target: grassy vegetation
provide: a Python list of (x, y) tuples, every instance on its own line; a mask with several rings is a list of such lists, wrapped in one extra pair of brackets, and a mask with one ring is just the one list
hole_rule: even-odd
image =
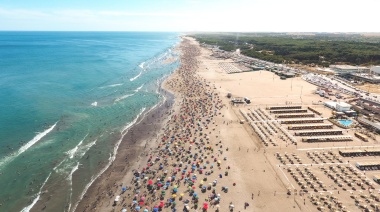
[(192, 36), (202, 43), (217, 45), (223, 50), (232, 51), (240, 49), (242, 54), (261, 59), (278, 63), (315, 64), (326, 67), (331, 64), (340, 63), (355, 65), (375, 65), (380, 64), (380, 37), (367, 37), (356, 34), (332, 34), (302, 35), (273, 34), (269, 33), (262, 34), (258, 33), (252, 33), (238, 34), (228, 33), (226, 34), (196, 34)]

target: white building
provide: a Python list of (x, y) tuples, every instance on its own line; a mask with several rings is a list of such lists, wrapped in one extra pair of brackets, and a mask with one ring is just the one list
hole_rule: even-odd
[(325, 106), (337, 111), (338, 112), (343, 112), (350, 111), (351, 109), (351, 105), (344, 102), (336, 102), (331, 101), (327, 102), (324, 102), (324, 104)]
[(363, 67), (347, 65), (330, 65), (329, 67), (337, 73), (340, 74), (346, 74), (358, 72), (369, 72), (369, 68), (367, 67)]
[(351, 109), (351, 105), (344, 102), (337, 102), (336, 105), (336, 111), (340, 112), (344, 112), (352, 110)]
[(380, 74), (380, 66), (375, 66), (371, 67), (371, 72), (376, 74)]

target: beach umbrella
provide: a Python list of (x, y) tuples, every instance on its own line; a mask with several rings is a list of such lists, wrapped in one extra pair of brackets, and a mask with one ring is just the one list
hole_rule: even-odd
[(152, 185), (153, 183), (152, 179), (151, 181), (150, 179), (148, 182), (149, 185)]
[(123, 208), (121, 212), (127, 212), (127, 209), (125, 208)]
[(173, 193), (172, 198), (176, 198), (177, 196), (178, 195), (174, 194)]
[(208, 207), (208, 203), (205, 202), (203, 205), (203, 209), (208, 210), (209, 205)]
[(144, 209), (144, 211), (142, 212), (149, 212), (148, 209)]
[(123, 192), (127, 190), (127, 188), (126, 187), (122, 187), (122, 190)]
[(141, 207), (140, 206), (136, 206), (135, 209), (136, 211), (140, 211)]

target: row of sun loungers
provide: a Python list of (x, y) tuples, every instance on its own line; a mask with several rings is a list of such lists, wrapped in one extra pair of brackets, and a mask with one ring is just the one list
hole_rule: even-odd
[(280, 110), (270, 110), (270, 113), (276, 114), (280, 114), (295, 113), (306, 113), (307, 111), (307, 109), (282, 109)]
[(263, 120), (262, 116), (259, 116), (262, 114), (258, 115), (260, 114), (258, 112), (260, 111), (251, 110), (251, 113), (256, 117), (258, 121), (261, 121), (261, 123), (266, 129), (267, 130), (268, 130), (271, 135), (275, 135), (276, 134), (270, 126)]
[(358, 162), (355, 164), (358, 169), (363, 170), (379, 170), (380, 168), (380, 162), (378, 161), (374, 162)]
[(274, 122), (277, 127), (278, 128), (290, 139), (293, 144), (296, 144), (297, 142), (297, 140), (286, 130), (277, 122)]
[(262, 141), (267, 147), (269, 141), (271, 143), (275, 146), (277, 146), (277, 145), (273, 139), (270, 138), (275, 135), (276, 135), (276, 131), (274, 131), (272, 127), (268, 125), (256, 111), (250, 112), (252, 113), (247, 113), (240, 109), (240, 112)]
[(283, 124), (299, 124), (306, 123), (304, 124), (309, 123), (323, 123), (325, 119), (325, 118), (300, 118), (296, 119), (285, 119), (280, 121), (282, 125)]
[(239, 110), (242, 115), (245, 119), (250, 125), (259, 137), (263, 142), (266, 146), (268, 144), (267, 142), (268, 138), (267, 137), (258, 126), (254, 123), (253, 123), (252, 119), (247, 113), (240, 109), (241, 110)]
[(295, 135), (298, 136), (307, 136), (324, 135), (343, 135), (343, 131), (341, 130), (302, 130), (304, 131), (299, 131), (295, 132)]
[(290, 130), (298, 130), (315, 129), (331, 129), (333, 128), (333, 124), (329, 124), (331, 123), (327, 124), (307, 124), (309, 125), (303, 124), (292, 125), (288, 126), (289, 131)]
[(280, 114), (276, 115), (275, 116), (276, 119), (289, 118), (308, 118), (313, 117), (311, 118), (315, 117), (315, 114), (313, 113), (288, 113), (284, 114)]
[(347, 141), (351, 141), (353, 140), (351, 136), (347, 135), (343, 135), (339, 136), (318, 136), (308, 137), (302, 138), (302, 141), (305, 142), (331, 142), (342, 141), (340, 142)]
[[(271, 120), (272, 119), (270, 115), (266, 113), (266, 111), (261, 109), (260, 107), (260, 109), (256, 110), (261, 113), (262, 117), (267, 120)], [(270, 121), (268, 122), (267, 122), (270, 127), (271, 127), (276, 134), (278, 132), (278, 128), (273, 124), (274, 123)]]
[(302, 107), (303, 106), (295, 105), (284, 105), (280, 106), (270, 106), (266, 108), (269, 110), (280, 110), (295, 109), (301, 109)]
[(354, 157), (371, 156), (376, 156), (380, 155), (380, 148), (372, 148), (368, 149), (358, 149), (344, 150), (340, 150), (339, 153), (341, 155), (344, 157)]
[(217, 64), (227, 73), (230, 74), (235, 73), (239, 73), (243, 72), (242, 70), (234, 66), (233, 64), (229, 63), (221, 63), (223, 62)]
[(318, 115), (322, 115), (322, 113), (311, 107), (308, 107), (308, 109)]

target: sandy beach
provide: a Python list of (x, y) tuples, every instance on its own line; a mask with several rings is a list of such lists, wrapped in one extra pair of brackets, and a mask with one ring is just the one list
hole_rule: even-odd
[[(130, 133), (124, 138), (116, 159), (112, 165), (90, 188), (75, 211), (120, 211), (124, 208), (134, 211), (137, 205), (152, 211), (155, 206), (165, 211), (174, 210), (181, 210), (187, 207), (189, 211), (201, 210), (205, 207), (212, 211), (225, 211), (231, 208), (237, 211), (252, 211), (256, 209), (264, 211), (274, 211), (280, 203), (283, 209), (290, 211), (298, 211), (303, 209), (290, 200), (286, 192), (286, 186), (279, 178), (271, 165), (267, 161), (265, 152), (257, 138), (238, 122), (238, 118), (225, 97), (226, 92), (233, 89), (223, 86), (229, 84), (228, 79), (224, 82), (223, 76), (216, 76), (217, 72), (207, 70), (212, 69), (213, 63), (204, 59), (206, 52), (191, 38), (185, 38), (181, 44), (181, 67), (165, 81), (163, 88), (173, 92), (175, 97), (175, 103), (169, 112), (161, 113), (162, 120), (156, 119), (142, 120), (146, 123), (164, 124), (160, 132), (155, 131), (152, 137), (147, 136), (133, 140)], [(137, 124), (136, 128), (145, 128), (141, 124)], [(131, 132), (140, 131), (134, 127)], [(135, 154), (144, 150), (141, 155)], [(153, 116), (149, 113), (146, 118)], [(170, 119), (165, 120), (165, 116)]]
[[(286, 211), (315, 211), (329, 208), (360, 209), (350, 197), (356, 192), (367, 192), (369, 196), (378, 186), (369, 183), (358, 188), (340, 186), (331, 179), (330, 172), (323, 171), (327, 168), (340, 170), (343, 174), (354, 167), (354, 160), (338, 157), (338, 151), (343, 148), (347, 149), (347, 142), (335, 143), (328, 142), (320, 143), (301, 142), (300, 138), (287, 137), (283, 132), (272, 135), (265, 131), (271, 139), (269, 144), (262, 141), (248, 123), (257, 122), (260, 129), (266, 130), (265, 126), (270, 126), (277, 130), (287, 128), (287, 125), (277, 126), (269, 122), (275, 119), (273, 114), (267, 109), (268, 105), (275, 106), (299, 105), (303, 108), (311, 108), (319, 113), (318, 117), (329, 117), (332, 111), (319, 104), (323, 99), (314, 93), (317, 87), (303, 80), (299, 77), (283, 80), (271, 72), (261, 71), (227, 74), (219, 65), (220, 59), (212, 58), (210, 50), (200, 47), (196, 41), (189, 37), (183, 37), (180, 46), (181, 66), (161, 86), (174, 95), (163, 105), (147, 115), (140, 123), (133, 127), (121, 144), (117, 157), (112, 165), (90, 188), (75, 211), (229, 211), (274, 211), (280, 209)], [(235, 97), (247, 97), (252, 100), (251, 104), (232, 105), (230, 99), (226, 97), (229, 92)], [(355, 138), (349, 145), (353, 148), (363, 143)], [(258, 115), (247, 119), (244, 115), (249, 111)], [(345, 134), (353, 136), (354, 131), (346, 130)], [(372, 141), (367, 145), (375, 145), (376, 141)], [(263, 118), (268, 121), (258, 121)]]

